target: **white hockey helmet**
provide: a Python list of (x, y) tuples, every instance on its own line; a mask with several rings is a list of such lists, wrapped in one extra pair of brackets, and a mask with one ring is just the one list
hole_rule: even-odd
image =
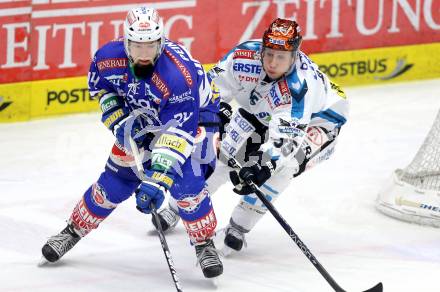
[(156, 9), (143, 7), (134, 8), (129, 11), (124, 22), (124, 47), (130, 61), (133, 62), (129, 52), (129, 41), (138, 42), (150, 42), (160, 40), (159, 45), (159, 49), (155, 58), (156, 61), (163, 49), (164, 43), (165, 42), (163, 21)]

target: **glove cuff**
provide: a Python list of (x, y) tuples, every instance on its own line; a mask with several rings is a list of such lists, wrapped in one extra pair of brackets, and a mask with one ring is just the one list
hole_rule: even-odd
[(128, 117), (130, 116), (127, 115), (123, 116), (119, 119), (114, 122), (111, 128), (108, 129), (112, 130), (113, 135), (116, 137), (118, 129), (130, 118)]
[(227, 103), (221, 101), (220, 104), (219, 114), (218, 114), (223, 124), (229, 123), (232, 115), (232, 107)]
[(152, 181), (144, 181), (143, 184), (147, 184), (152, 186), (164, 192), (164, 193), (169, 190), (166, 187), (159, 183)]
[(159, 185), (163, 187), (167, 190), (169, 190), (173, 184), (174, 182), (173, 176), (171, 175), (160, 172), (159, 171), (145, 170), (145, 174), (150, 181), (151, 182)]

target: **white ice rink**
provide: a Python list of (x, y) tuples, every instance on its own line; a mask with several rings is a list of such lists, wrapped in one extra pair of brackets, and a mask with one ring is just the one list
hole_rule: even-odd
[[(374, 203), (377, 193), (395, 168), (405, 167), (412, 159), (428, 131), (440, 106), (440, 79), (427, 81), (368, 87), (347, 88), (347, 94), (351, 102), (350, 119), (342, 131), (336, 153), (331, 159), (292, 181), (288, 189), (274, 205), (334, 279), (347, 291), (363, 291), (382, 281), (386, 292), (439, 292), (440, 258), (440, 230), (401, 222), (384, 216), (375, 210)], [(101, 124), (99, 114), (82, 114), (73, 116), (22, 123), (0, 124), (0, 290), (9, 292), (68, 291), (175, 291), (161, 247), (148, 216), (136, 211), (134, 197), (123, 203), (99, 227), (80, 242), (56, 264), (39, 268), (40, 251), (47, 238), (61, 230), (72, 209), (89, 185), (97, 179), (103, 168), (113, 141), (112, 135)], [(333, 291), (269, 213), (247, 237), (248, 248), (240, 253), (224, 259), (224, 273), (219, 280), (217, 287), (203, 277), (200, 268), (195, 266), (195, 254), (181, 223), (174, 233), (166, 236), (184, 291), (293, 291), (308, 292)], [(232, 192), (230, 184), (225, 184), (214, 194), (213, 199), (220, 229), (226, 225), (231, 211), (238, 199)], [(216, 241), (217, 247), (222, 247), (223, 234), (218, 234)]]

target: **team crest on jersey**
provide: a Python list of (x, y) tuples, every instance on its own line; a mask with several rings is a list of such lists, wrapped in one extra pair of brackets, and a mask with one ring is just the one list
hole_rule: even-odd
[(286, 135), (291, 138), (300, 137), (306, 136), (305, 135), (304, 129), (308, 126), (304, 124), (300, 124), (299, 120), (295, 119), (287, 120), (280, 118), (279, 117), (279, 121), (278, 130), (279, 132)]
[(126, 101), (135, 108), (144, 108), (153, 111), (157, 111), (155, 108), (151, 99), (145, 97), (142, 91), (142, 84), (146, 84), (145, 83), (137, 82), (133, 80), (129, 83), (128, 83), (125, 96), (124, 96)]

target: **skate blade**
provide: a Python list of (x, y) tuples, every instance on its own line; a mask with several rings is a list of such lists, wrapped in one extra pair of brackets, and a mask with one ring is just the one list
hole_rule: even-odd
[(213, 288), (217, 289), (219, 285), (219, 281), (220, 283), (219, 279), (221, 276), (220, 274), (219, 276), (207, 279), (211, 284), (213, 287)]
[(38, 267), (42, 267), (48, 264), (49, 262), (43, 255), (37, 265)]

